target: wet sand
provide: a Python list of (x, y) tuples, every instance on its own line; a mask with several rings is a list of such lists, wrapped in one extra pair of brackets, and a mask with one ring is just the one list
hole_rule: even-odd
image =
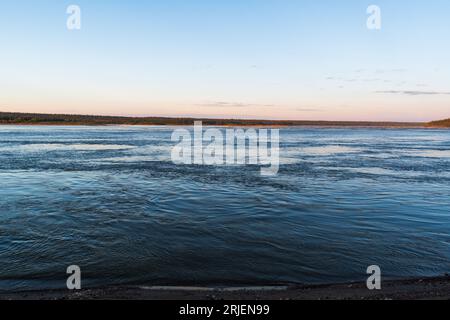
[(414, 300), (429, 299), (450, 300), (450, 279), (448, 275), (443, 277), (384, 281), (381, 290), (369, 291), (364, 283), (356, 283), (310, 286), (288, 286), (241, 288), (216, 288), (194, 287), (140, 287), (136, 286), (89, 289), (72, 292), (65, 290), (36, 291), (8, 293), (0, 293), (0, 300), (387, 300)]

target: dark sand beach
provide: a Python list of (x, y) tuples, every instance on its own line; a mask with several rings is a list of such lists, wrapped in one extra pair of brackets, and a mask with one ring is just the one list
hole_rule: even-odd
[(131, 286), (117, 287), (109, 287), (76, 291), (58, 290), (17, 292), (13, 293), (0, 293), (0, 300), (422, 300), (450, 300), (450, 277), (448, 276), (429, 278), (419, 278), (404, 280), (395, 280), (383, 282), (381, 290), (368, 291), (365, 283), (358, 282), (352, 283), (309, 286), (294, 286), (222, 288), (192, 287), (135, 287)]

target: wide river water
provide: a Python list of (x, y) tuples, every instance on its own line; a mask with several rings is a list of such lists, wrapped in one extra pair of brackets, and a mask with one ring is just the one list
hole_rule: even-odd
[(112, 285), (266, 285), (288, 283), (326, 283), (365, 279), (368, 265), (380, 265), (384, 278), (396, 278), (441, 275), (450, 271), (450, 131), (425, 129), (287, 128), (280, 130), (281, 163), (278, 176), (262, 177), (258, 166), (213, 166), (175, 165), (170, 160), (172, 127), (92, 127), (0, 126), (0, 290), (37, 289), (65, 287), (68, 265), (81, 266), (83, 286)]

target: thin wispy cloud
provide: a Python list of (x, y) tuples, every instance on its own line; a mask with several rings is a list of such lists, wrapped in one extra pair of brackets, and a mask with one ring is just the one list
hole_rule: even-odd
[(324, 111), (322, 109), (314, 108), (297, 108), (294, 110), (302, 112), (320, 112)]
[(383, 79), (377, 78), (349, 78), (337, 77), (333, 77), (329, 76), (331, 77), (326, 77), (326, 80), (332, 81), (349, 82), (369, 82), (384, 81)]
[(199, 105), (201, 106), (208, 107), (229, 108), (236, 108), (255, 107), (272, 107), (275, 105), (267, 104), (255, 104), (238, 102), (234, 102), (216, 101), (212, 101), (214, 102), (209, 102), (201, 104)]
[(412, 96), (425, 95), (450, 95), (450, 91), (446, 92), (447, 91), (422, 91), (412, 90), (408, 91), (402, 90), (404, 91), (393, 90), (390, 90), (386, 91), (378, 91), (375, 93), (384, 94), (393, 94), (408, 95)]
[(363, 69), (358, 69), (353, 72), (357, 73), (401, 73), (409, 71), (405, 68), (393, 68), (391, 69), (377, 69), (373, 70)]

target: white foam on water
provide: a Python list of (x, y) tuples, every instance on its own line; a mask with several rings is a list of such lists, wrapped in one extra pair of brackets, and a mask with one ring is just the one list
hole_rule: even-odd
[(301, 153), (301, 154), (308, 155), (316, 155), (320, 156), (338, 154), (352, 153), (356, 153), (361, 152), (361, 149), (352, 147), (345, 146), (327, 145), (329, 146), (308, 147), (302, 148), (300, 149)]
[(71, 151), (69, 150), (80, 151), (95, 151), (118, 150), (125, 150), (134, 148), (134, 146), (126, 145), (118, 145), (110, 144), (112, 145), (102, 144), (29, 144), (25, 145), (16, 145), (0, 147), (0, 152), (10, 151), (17, 152), (40, 152), (59, 151), (64, 150)]
[(409, 152), (410, 155), (422, 157), (435, 158), (450, 158), (450, 150), (419, 150), (417, 151)]

